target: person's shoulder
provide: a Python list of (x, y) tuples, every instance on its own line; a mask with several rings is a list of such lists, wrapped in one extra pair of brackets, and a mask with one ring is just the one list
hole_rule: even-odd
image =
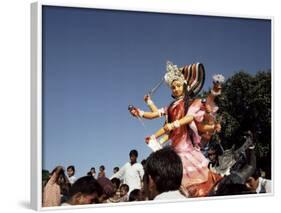
[(136, 167), (143, 169), (143, 165), (140, 163), (136, 163), (136, 165), (135, 163)]
[(71, 204), (65, 202), (60, 205), (62, 206), (71, 206)]
[(156, 200), (171, 200), (178, 199), (178, 200), (182, 199), (186, 199), (188, 197), (186, 197), (178, 190), (174, 190), (176, 191), (170, 191), (162, 193), (158, 195), (153, 199)]
[(130, 162), (126, 162), (123, 166), (123, 168), (126, 168), (130, 166)]
[(267, 185), (271, 184), (271, 180), (269, 179), (264, 178), (260, 177), (259, 176), (259, 181), (261, 184), (266, 186)]

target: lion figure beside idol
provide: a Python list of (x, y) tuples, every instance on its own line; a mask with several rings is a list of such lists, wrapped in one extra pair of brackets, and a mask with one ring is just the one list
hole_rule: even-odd
[(152, 119), (161, 117), (165, 117), (165, 123), (163, 127), (150, 136), (144, 139), (148, 146), (154, 151), (161, 149), (166, 142), (170, 141), (171, 146), (180, 157), (183, 165), (183, 169), (182, 190), (190, 197), (194, 197), (207, 196), (208, 192), (221, 177), (211, 172), (208, 168), (208, 161), (200, 150), (210, 139), (212, 135), (221, 130), (221, 126), (216, 120), (216, 113), (218, 109), (214, 101), (215, 97), (221, 94), (221, 85), (224, 81), (224, 77), (220, 74), (213, 76), (213, 87), (206, 98), (196, 98), (203, 86), (205, 79), (205, 70), (203, 64), (199, 63), (189, 65), (179, 68), (171, 62), (168, 61), (166, 67), (166, 73), (163, 80), (170, 88), (174, 100), (166, 107), (162, 108), (158, 108), (152, 100), (151, 95), (145, 95), (144, 100), (148, 106), (149, 111), (144, 111), (136, 107), (130, 106), (129, 110), (132, 115), (139, 118)]

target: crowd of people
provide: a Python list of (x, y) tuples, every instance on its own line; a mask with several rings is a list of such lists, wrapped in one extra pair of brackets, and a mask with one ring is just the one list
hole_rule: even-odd
[[(64, 206), (104, 203), (113, 203), (139, 201), (158, 200), (178, 200), (187, 199), (190, 197), (202, 197), (194, 193), (191, 186), (188, 191), (182, 186), (183, 170), (183, 165), (180, 156), (170, 147), (166, 146), (158, 151), (151, 153), (149, 157), (142, 161), (143, 164), (137, 162), (138, 154), (137, 150), (131, 150), (129, 154), (129, 161), (119, 169), (119, 167), (113, 167), (113, 176), (107, 177), (105, 173), (105, 166), (101, 165), (97, 175), (94, 168), (91, 168), (89, 172), (84, 176), (79, 178), (75, 178), (75, 166), (71, 165), (67, 167), (66, 172), (62, 166), (56, 167), (50, 174), (48, 179), (43, 187), (43, 207)], [(208, 156), (209, 162), (207, 166), (221, 176), (221, 177), (208, 192), (208, 196), (233, 195), (242, 194), (265, 193), (271, 192), (271, 181), (262, 177), (260, 169), (256, 169), (254, 150), (252, 147), (248, 148), (245, 153), (241, 152), (239, 157), (228, 169), (228, 174), (224, 170), (220, 170), (219, 157), (222, 155), (215, 145), (209, 147)]]
[(51, 173), (43, 189), (43, 207), (90, 204), (95, 203), (110, 203), (155, 200), (178, 200), (199, 197), (258, 193), (266, 193), (271, 192), (271, 181), (264, 178), (256, 162), (254, 137), (250, 131), (245, 133), (243, 145), (236, 149), (224, 150), (220, 143), (213, 141), (213, 136), (221, 131), (221, 126), (217, 116), (218, 107), (215, 103), (215, 98), (220, 95), (224, 79), (223, 75), (214, 75), (213, 80), (213, 87), (208, 95), (202, 99), (197, 96), (204, 84), (205, 74), (203, 65), (199, 63), (179, 68), (171, 62), (167, 62), (167, 70), (164, 79), (170, 88), (174, 99), (167, 107), (158, 108), (149, 95), (145, 95), (144, 99), (150, 111), (144, 111), (131, 105), (128, 108), (132, 116), (142, 119), (151, 119), (165, 117), (165, 125), (153, 134), (144, 139), (153, 152), (140, 163), (137, 162), (138, 154), (137, 150), (131, 150), (129, 154), (129, 162), (120, 168), (115, 166), (113, 177), (106, 177), (105, 166), (101, 164), (97, 175), (95, 168), (91, 168), (85, 177), (75, 178), (75, 169), (73, 165), (67, 167), (67, 177), (62, 166), (56, 167)]

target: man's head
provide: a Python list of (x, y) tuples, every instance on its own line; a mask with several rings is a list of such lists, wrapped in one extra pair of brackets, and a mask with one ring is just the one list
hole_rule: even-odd
[(73, 205), (79, 205), (95, 203), (98, 198), (98, 197), (102, 195), (102, 188), (98, 182), (93, 177), (89, 176), (85, 176), (78, 179), (72, 186), (69, 193), (70, 197), (69, 203)]
[(208, 158), (210, 161), (210, 163), (215, 164), (219, 163), (218, 162), (218, 156), (217, 152), (215, 148), (211, 147), (210, 149), (209, 147), (208, 154)]
[(129, 199), (130, 202), (135, 201), (141, 201), (143, 200), (141, 190), (139, 189), (134, 189), (134, 190), (130, 192)]
[(118, 172), (119, 171), (119, 167), (114, 167), (113, 172), (114, 174)]
[(70, 177), (74, 175), (75, 173), (75, 167), (72, 165), (67, 167), (67, 171), (68, 177)]
[(237, 180), (237, 176), (232, 174), (230, 175), (224, 176), (221, 180), (217, 182), (213, 188), (209, 191), (209, 196), (217, 196), (234, 195), (238, 195), (249, 194), (254, 193), (248, 189), (245, 184), (242, 183), (239, 178)]
[(131, 164), (133, 164), (137, 162), (138, 153), (137, 150), (131, 150), (129, 154)]
[(255, 192), (259, 184), (259, 177), (261, 177), (261, 171), (258, 169), (256, 169), (255, 173), (250, 177), (247, 179), (246, 184), (247, 188), (252, 191)]
[(103, 165), (102, 164), (99, 168), (100, 171), (104, 171), (105, 170), (105, 166)]
[(145, 186), (149, 199), (153, 199), (158, 194), (165, 192), (178, 190), (180, 188), (183, 174), (183, 168), (181, 160), (179, 156), (171, 148), (167, 147), (151, 154), (147, 159), (145, 169)]
[(143, 159), (141, 162), (142, 166), (144, 167), (146, 163), (146, 159)]
[(116, 178), (112, 178), (111, 181), (113, 185), (114, 192), (115, 192), (119, 189), (120, 183), (121, 182), (120, 179)]
[(208, 155), (208, 159), (209, 159), (211, 164), (214, 166), (214, 165), (218, 165), (219, 163), (219, 156), (223, 154), (222, 148), (219, 146), (217, 142), (213, 141), (211, 141), (210, 143), (209, 141)]
[(90, 170), (91, 173), (96, 173), (95, 167), (92, 167)]
[(108, 178), (104, 177), (99, 177), (97, 180), (98, 182), (101, 186), (103, 190), (103, 193), (99, 200), (101, 202), (103, 202), (110, 197), (112, 197), (114, 194), (115, 193), (113, 184), (112, 183)]
[(120, 187), (120, 196), (122, 197), (126, 195), (129, 191), (129, 186), (126, 184), (122, 184)]

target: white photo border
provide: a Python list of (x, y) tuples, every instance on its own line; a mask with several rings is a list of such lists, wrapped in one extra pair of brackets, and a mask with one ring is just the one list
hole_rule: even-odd
[[(275, 195), (275, 163), (274, 158), (275, 154), (274, 143), (274, 85), (274, 28), (275, 24), (273, 16), (241, 15), (231, 14), (198, 12), (191, 10), (191, 11), (183, 9), (179, 10), (176, 10), (164, 8), (150, 8), (128, 5), (126, 6), (110, 5), (86, 1), (82, 2), (77, 1), (63, 2), (57, 1), (43, 0), (31, 4), (31, 85), (31, 208), (38, 211), (70, 209), (101, 208), (101, 207), (137, 205), (161, 203), (170, 203), (213, 200), (232, 199), (255, 197), (266, 197)], [(96, 205), (63, 206), (55, 207), (42, 207), (42, 106), (42, 26), (42, 10), (43, 6), (72, 7), (77, 8), (100, 9), (116, 11), (141, 12), (190, 15), (212, 16), (216, 17), (235, 18), (241, 18), (262, 19), (271, 21), (271, 83), (271, 100), (272, 110), (271, 117), (272, 125), (271, 132), (272, 136), (271, 145), (271, 157), (272, 161), (271, 165), (272, 179), (272, 192), (264, 194), (246, 195), (241, 196), (237, 195), (229, 196), (225, 197), (221, 196), (217, 197), (192, 198), (182, 201), (169, 200), (161, 201), (142, 201), (131, 203), (120, 203)]]

